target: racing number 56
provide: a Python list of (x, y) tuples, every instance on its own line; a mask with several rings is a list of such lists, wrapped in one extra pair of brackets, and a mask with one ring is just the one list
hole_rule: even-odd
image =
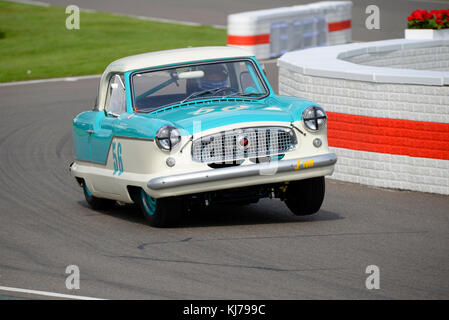
[(123, 167), (122, 154), (122, 150), (121, 143), (116, 144), (116, 142), (113, 142), (112, 145), (113, 162), (114, 170), (113, 175), (115, 175), (118, 171), (118, 175), (121, 175), (123, 172)]

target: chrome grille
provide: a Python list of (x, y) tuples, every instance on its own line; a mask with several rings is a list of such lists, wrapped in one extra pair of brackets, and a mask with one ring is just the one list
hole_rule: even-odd
[(283, 154), (294, 149), (296, 145), (296, 137), (292, 129), (281, 127), (258, 127), (256, 128), (245, 128), (222, 132), (206, 136), (193, 141), (192, 150), (192, 157), (194, 161), (207, 163), (216, 162), (224, 162), (244, 159), (247, 158), (255, 158), (273, 155)]

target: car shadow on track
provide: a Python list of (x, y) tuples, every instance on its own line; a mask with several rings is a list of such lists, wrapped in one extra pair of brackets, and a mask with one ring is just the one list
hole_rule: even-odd
[[(262, 200), (258, 203), (249, 205), (236, 205), (228, 204), (212, 205), (208, 207), (195, 210), (187, 213), (181, 217), (173, 228), (184, 228), (201, 227), (222, 226), (266, 224), (287, 223), (310, 222), (327, 221), (345, 219), (337, 213), (321, 209), (318, 213), (308, 216), (297, 216), (293, 215), (282, 201), (276, 200)], [(146, 224), (146, 221), (138, 207), (133, 205), (126, 205), (122, 206), (116, 205), (113, 208), (102, 211), (95, 211), (90, 209), (92, 213), (87, 215), (105, 215), (124, 220), (133, 223)], [(78, 201), (82, 207), (90, 208), (85, 201)]]
[(103, 210), (95, 210), (90, 207), (83, 199), (77, 202), (81, 206), (87, 209), (89, 213), (86, 214), (86, 216), (97, 216), (101, 215), (108, 216), (119, 219), (129, 222), (134, 223), (143, 224), (147, 223), (145, 219), (137, 206), (129, 204), (125, 205), (120, 205), (116, 204), (111, 208)]
[(196, 211), (189, 214), (181, 220), (179, 222), (177, 227), (200, 227), (221, 226), (244, 225), (270, 224), (307, 222), (343, 219), (339, 214), (323, 210), (321, 210), (316, 214), (308, 216), (296, 216), (291, 213), (281, 201), (276, 201), (276, 207), (269, 207), (263, 204), (242, 205), (219, 205)]

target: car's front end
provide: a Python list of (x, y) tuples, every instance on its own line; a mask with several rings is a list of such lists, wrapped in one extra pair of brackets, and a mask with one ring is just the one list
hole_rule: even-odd
[[(323, 176), (332, 174), (336, 156), (328, 150), (324, 113), (322, 109), (305, 101), (294, 107), (300, 116), (296, 119), (288, 119), (282, 106), (286, 107), (286, 102), (281, 98), (270, 98), (270, 103), (263, 107), (257, 102), (260, 112), (266, 119), (262, 121), (254, 121), (242, 110), (222, 110), (230, 106), (228, 102), (209, 104), (218, 119), (226, 119), (225, 113), (236, 112), (234, 116), (248, 120), (201, 130), (202, 120), (193, 120), (197, 127), (187, 129), (196, 131), (186, 131), (184, 127), (174, 125), (169, 128), (187, 133), (170, 150), (164, 149), (155, 141), (152, 154), (153, 171), (145, 187), (148, 194), (155, 198), (174, 196), (241, 187), (279, 183)], [(313, 121), (309, 118), (304, 121), (303, 115), (314, 116), (318, 109), (320, 124), (318, 129), (307, 127), (306, 123)], [(284, 116), (286, 121), (274, 120)], [(257, 119), (257, 112), (252, 113)], [(246, 107), (251, 103), (246, 102)]]

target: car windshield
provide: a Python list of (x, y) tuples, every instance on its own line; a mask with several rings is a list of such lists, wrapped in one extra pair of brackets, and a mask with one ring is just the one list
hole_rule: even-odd
[(214, 97), (242, 97), (259, 98), (268, 95), (268, 90), (262, 77), (253, 61), (246, 59), (245, 60), (196, 64), (154, 71), (145, 71), (133, 74), (132, 79), (134, 109), (138, 112), (150, 112), (161, 107), (193, 100)]

